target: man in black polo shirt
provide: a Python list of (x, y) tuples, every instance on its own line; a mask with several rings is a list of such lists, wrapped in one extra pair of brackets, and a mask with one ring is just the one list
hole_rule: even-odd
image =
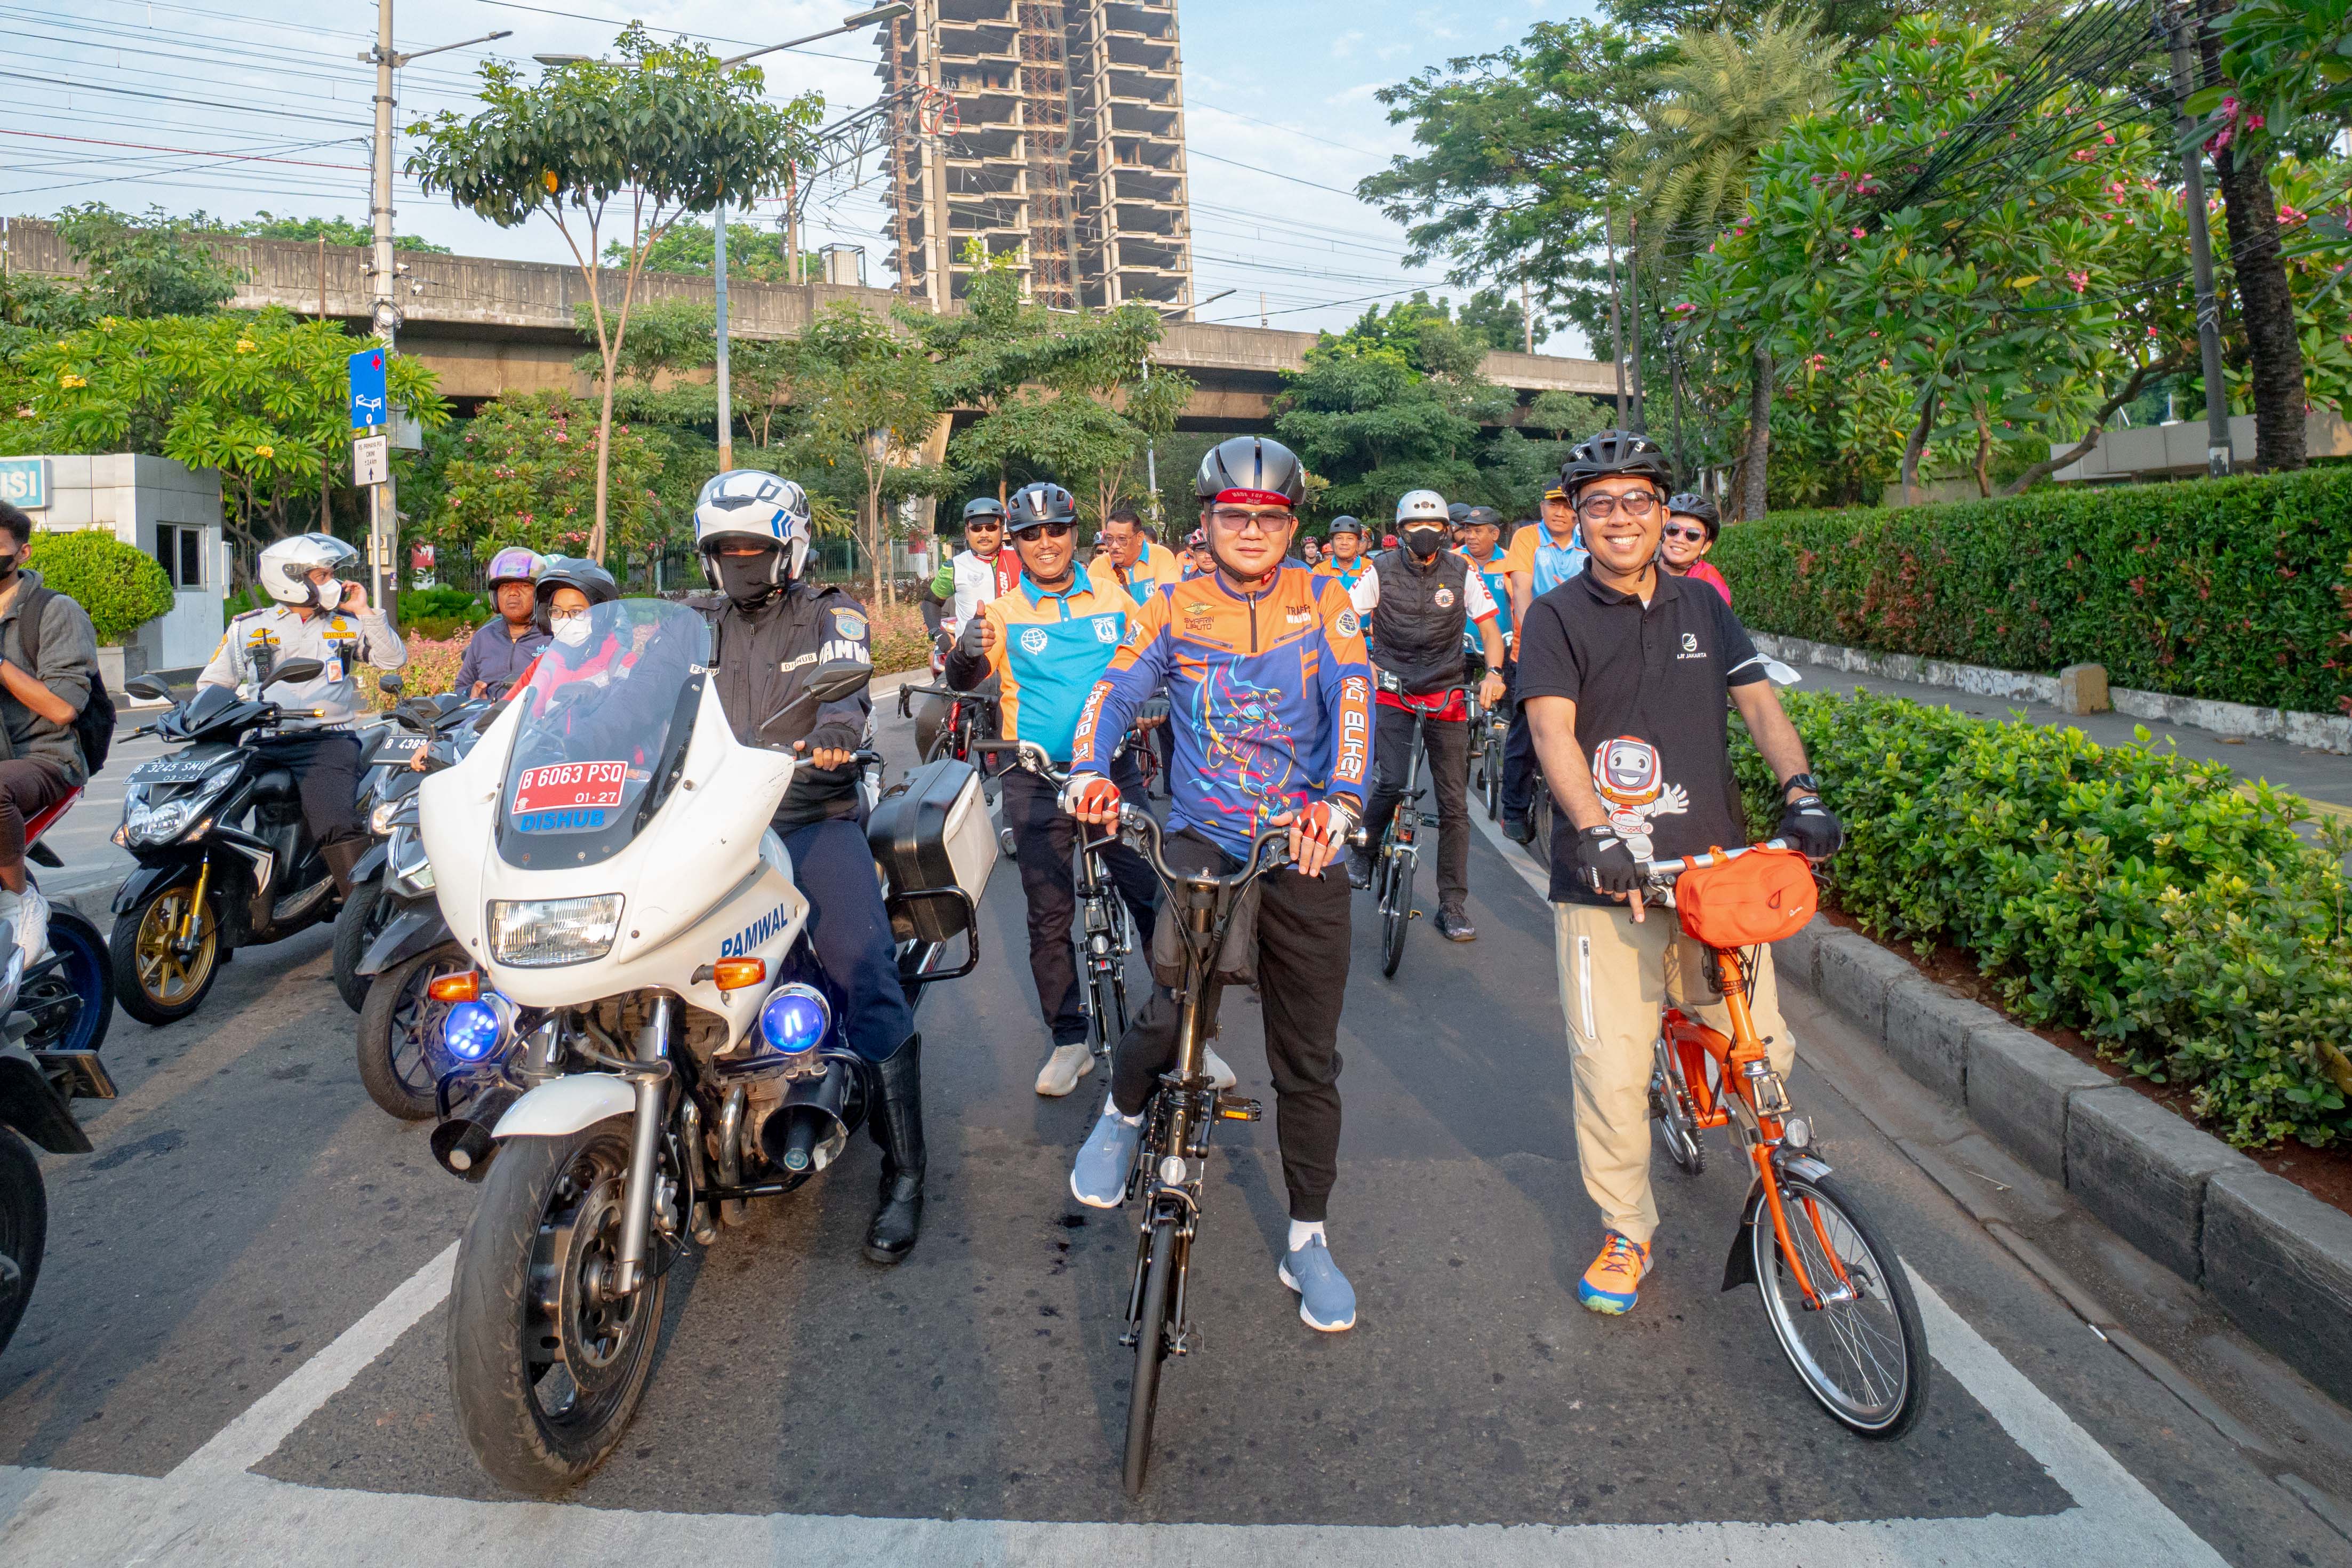
[[(1556, 806), (1568, 822), (1553, 833), (1549, 896), (1554, 903), (1558, 976), (1574, 1070), (1579, 1167), (1608, 1228), (1602, 1249), (1579, 1285), (1579, 1300), (1595, 1311), (1620, 1315), (1634, 1306), (1658, 1218), (1649, 1177), (1648, 1088), (1661, 1005), (1667, 1000), (1727, 1032), (1727, 1015), (1710, 991), (1708, 955), (1663, 910), (1645, 916), (1639, 894), (1648, 863), (1748, 841), (1727, 742), (1727, 698), (1783, 784), (1784, 813), (1777, 834), (1818, 860), (1837, 849), (1843, 830), (1821, 803), (1800, 742), (1742, 626), (1711, 586), (1656, 569), (1669, 471), (1663, 449), (1642, 436), (1609, 430), (1579, 446), (1561, 473), (1591, 556), (1588, 569), (1533, 600), (1521, 631), (1517, 689)], [(1757, 962), (1749, 1007), (1776, 1071), (1787, 1076), (1795, 1059), (1767, 950)]]

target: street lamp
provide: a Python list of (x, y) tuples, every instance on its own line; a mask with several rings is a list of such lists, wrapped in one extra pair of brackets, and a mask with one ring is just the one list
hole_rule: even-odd
[[(726, 249), (726, 205), (723, 195), (714, 209), (715, 384), (719, 466), (722, 471), (733, 468)], [(905, 0), (898, 0), (844, 17), (838, 26), (722, 59), (722, 68), (733, 68), (762, 55), (783, 50), (906, 16), (913, 9)]]

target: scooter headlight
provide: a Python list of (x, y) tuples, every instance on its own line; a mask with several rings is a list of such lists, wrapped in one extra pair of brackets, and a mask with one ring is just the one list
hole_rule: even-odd
[(377, 837), (383, 837), (389, 834), (394, 825), (394, 815), (398, 802), (385, 801), (375, 805), (371, 812), (369, 825), (371, 832)]
[(465, 1062), (478, 1062), (489, 1056), (498, 1046), (505, 1028), (499, 1011), (488, 1001), (478, 1000), (453, 1005), (444, 1022), (444, 1043), (450, 1055)]
[(181, 834), (196, 814), (197, 802), (187, 797), (157, 806), (136, 808), (130, 813), (125, 826), (129, 841), (134, 845), (157, 845), (170, 842)]
[(831, 1028), (831, 1009), (823, 994), (808, 984), (795, 982), (777, 986), (762, 1006), (759, 1023), (763, 1038), (772, 1050), (789, 1056), (800, 1056), (814, 1048), (825, 1038)]

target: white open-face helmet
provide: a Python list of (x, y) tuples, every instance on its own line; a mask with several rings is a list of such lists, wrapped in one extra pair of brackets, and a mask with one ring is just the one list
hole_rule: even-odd
[(696, 542), (708, 583), (714, 588), (721, 586), (715, 558), (720, 544), (731, 539), (772, 545), (777, 552), (773, 581), (779, 584), (800, 576), (813, 541), (809, 503), (801, 485), (761, 470), (736, 469), (720, 473), (706, 483), (698, 495), (693, 520)]
[(1395, 513), (1395, 523), (1401, 528), (1408, 522), (1416, 521), (1430, 521), (1441, 527), (1446, 525), (1450, 520), (1447, 502), (1440, 493), (1433, 489), (1423, 489), (1407, 491), (1400, 498)]
[[(259, 552), (257, 575), (264, 590), (275, 600), (292, 606), (334, 609), (341, 603), (341, 588), (335, 584), (347, 580), (360, 558), (355, 547), (330, 534), (313, 531), (277, 541)], [(327, 568), (333, 582), (324, 585), (311, 583), (309, 573), (320, 567)], [(331, 601), (320, 594), (322, 585), (331, 588)]]

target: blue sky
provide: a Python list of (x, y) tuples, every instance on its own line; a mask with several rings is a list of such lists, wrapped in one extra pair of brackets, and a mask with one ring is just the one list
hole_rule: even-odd
[[(364, 218), (371, 70), (354, 57), (373, 41), (375, 6), (357, 0), (0, 0), (0, 212), (37, 216), (85, 199), (122, 207)], [(1404, 268), (1401, 229), (1345, 193), (1410, 143), (1372, 94), (1428, 63), (1510, 42), (1536, 17), (1587, 8), (1506, 0), (1479, 8), (1367, 1), (1307, 4), (1193, 0), (1181, 6), (1199, 298), (1234, 290), (1201, 310), (1203, 321), (1258, 321), (1299, 329), (1344, 327), (1372, 296), (1385, 302), (1425, 283), (1443, 293), (1442, 265)], [(509, 27), (513, 37), (416, 62), (400, 81), (402, 113), (467, 107), (473, 68), (489, 53), (520, 60), (541, 51), (597, 52), (631, 15), (658, 30), (761, 44), (821, 30), (856, 5), (794, 0), (751, 6), (736, 0), (536, 0), (529, 6), (482, 0), (401, 0), (398, 44), (412, 50)], [(568, 261), (562, 242), (543, 220), (504, 232), (402, 183), (399, 226), (466, 253)], [(768, 59), (771, 91), (821, 90), (834, 117), (873, 100), (875, 53), (860, 33)], [(866, 245), (869, 281), (883, 282), (880, 182), (829, 192), (806, 242)], [(1551, 352), (1580, 352), (1556, 337)]]

